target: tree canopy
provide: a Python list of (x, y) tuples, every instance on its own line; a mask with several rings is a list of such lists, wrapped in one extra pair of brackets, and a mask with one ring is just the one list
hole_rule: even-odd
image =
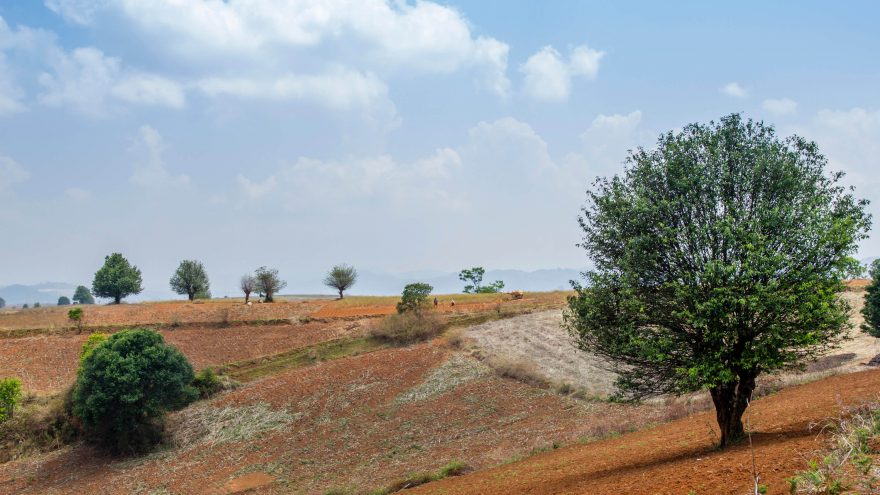
[(166, 344), (159, 333), (149, 330), (125, 330), (106, 337), (90, 338), (83, 350), (82, 360), (73, 395), (73, 413), (82, 420), (92, 439), (115, 450), (122, 451), (144, 450), (161, 438), (162, 420), (166, 411), (182, 407), (197, 397), (198, 393), (190, 384), (194, 377), (192, 367), (180, 351)]
[(187, 295), (190, 301), (194, 300), (197, 295), (208, 295), (200, 298), (210, 298), (210, 283), (204, 266), (201, 262), (194, 260), (182, 260), (170, 280), (171, 289), (178, 294)]
[(287, 286), (287, 282), (280, 279), (277, 269), (269, 269), (264, 266), (257, 269), (254, 276), (255, 284), (254, 289), (263, 296), (265, 302), (273, 302), (275, 294)]
[(772, 127), (733, 115), (707, 125), (693, 124), (661, 136), (655, 149), (630, 152), (623, 174), (596, 181), (579, 221), (584, 233), (582, 244), (594, 268), (585, 272), (585, 285), (574, 284), (578, 295), (571, 297), (564, 321), (582, 349), (606, 358), (619, 378), (617, 382), (621, 395), (636, 399), (662, 394), (681, 394), (708, 388), (715, 406), (721, 446), (743, 435), (742, 416), (760, 374), (796, 367), (837, 343), (848, 324), (848, 304), (838, 295), (844, 288), (842, 280), (859, 266), (852, 256), (871, 223), (865, 204), (839, 184), (842, 173), (825, 173), (826, 161), (815, 144), (796, 136), (779, 139)]
[(70, 305), (71, 303), (70, 299), (68, 297), (64, 296), (60, 296), (57, 302), (57, 305), (60, 306)]
[(239, 284), (240, 290), (244, 293), (245, 297), (245, 303), (247, 303), (251, 294), (255, 289), (256, 285), (256, 281), (254, 277), (249, 274), (241, 276)]
[(80, 284), (75, 290), (73, 295), (72, 300), (74, 304), (89, 305), (95, 303), (95, 300), (88, 288)]
[(336, 289), (338, 292), (340, 299), (344, 298), (344, 291), (350, 288), (357, 280), (358, 274), (354, 267), (345, 264), (341, 264), (333, 267), (325, 278), (323, 283), (327, 286)]
[(137, 294), (142, 291), (142, 283), (141, 272), (119, 253), (113, 253), (105, 258), (105, 263), (95, 274), (92, 286), (92, 292), (99, 297), (112, 298), (117, 305), (122, 299), (130, 295)]

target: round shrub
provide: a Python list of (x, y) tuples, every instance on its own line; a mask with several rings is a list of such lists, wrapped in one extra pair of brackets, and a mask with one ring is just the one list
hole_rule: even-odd
[(81, 420), (89, 438), (96, 442), (119, 452), (143, 451), (161, 440), (163, 421), (166, 412), (183, 406), (196, 398), (198, 393), (190, 384), (194, 378), (193, 369), (183, 354), (175, 348), (165, 344), (161, 335), (151, 330), (136, 329), (118, 332), (97, 345), (83, 359), (74, 392), (74, 414)]

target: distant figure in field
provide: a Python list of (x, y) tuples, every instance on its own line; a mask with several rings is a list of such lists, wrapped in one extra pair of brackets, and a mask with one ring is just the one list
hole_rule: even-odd
[(433, 303), (436, 309), (437, 305), (438, 307), (439, 301), (437, 297), (436, 296), (433, 301)]
[(451, 306), (455, 307), (453, 306), (455, 306), (455, 301), (453, 300), (451, 300)]

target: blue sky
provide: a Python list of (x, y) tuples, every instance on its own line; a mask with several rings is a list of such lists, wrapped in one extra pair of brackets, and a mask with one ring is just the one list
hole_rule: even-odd
[[(576, 217), (591, 178), (616, 173), (629, 148), (651, 144), (660, 132), (738, 112), (773, 123), (782, 135), (797, 133), (814, 140), (862, 197), (880, 201), (880, 37), (876, 36), (877, 2), (736, 2), (411, 2), (355, 1), (49, 0), (0, 4), (0, 285), (51, 280), (87, 283), (107, 252), (121, 251), (143, 269), (146, 287), (165, 291), (172, 270), (182, 258), (204, 259), (218, 294), (232, 293), (238, 276), (263, 264), (280, 268), (292, 288), (310, 285), (332, 264), (345, 261), (375, 272), (455, 270), (468, 266), (527, 269), (584, 266)], [(880, 241), (871, 238), (862, 245), (862, 257), (880, 254)]]

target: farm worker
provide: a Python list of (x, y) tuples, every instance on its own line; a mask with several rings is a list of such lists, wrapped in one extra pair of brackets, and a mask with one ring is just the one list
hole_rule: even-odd
[(437, 297), (435, 297), (433, 301), (434, 306), (437, 307), (439, 303), (439, 301)]
[(455, 301), (453, 300), (451, 300), (451, 306), (455, 307), (453, 306), (455, 306)]

